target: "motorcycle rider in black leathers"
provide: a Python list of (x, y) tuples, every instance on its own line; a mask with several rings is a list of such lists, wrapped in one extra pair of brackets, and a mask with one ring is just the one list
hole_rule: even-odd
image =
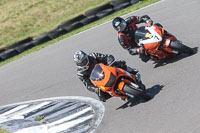
[[(157, 58), (152, 57), (144, 52), (144, 48), (142, 46), (138, 46), (136, 42), (135, 41), (135, 32), (137, 29), (136, 23), (137, 24), (144, 23), (144, 22), (149, 26), (150, 26), (154, 23), (153, 22), (148, 15), (144, 15), (145, 16), (133, 16), (126, 18), (128, 19), (124, 19), (121, 17), (117, 17), (113, 19), (112, 24), (114, 29), (118, 31), (118, 39), (120, 44), (124, 49), (128, 50), (128, 51), (131, 55), (135, 55), (139, 54), (140, 57), (142, 61), (146, 62), (150, 59), (154, 59), (152, 60), (157, 61)], [(163, 26), (158, 23), (154, 24), (160, 26), (162, 27)]]
[[(76, 63), (77, 67), (77, 73), (78, 77), (84, 84), (89, 91), (94, 92), (98, 95), (100, 100), (104, 102), (111, 97), (108, 93), (101, 91), (99, 88), (92, 84), (89, 78), (92, 71), (96, 64), (101, 63), (108, 65), (112, 64), (112, 66), (118, 67), (123, 69), (135, 75), (136, 79), (136, 81), (141, 88), (145, 90), (145, 86), (142, 83), (140, 79), (140, 75), (137, 69), (133, 69), (133, 68), (127, 66), (125, 61), (119, 60), (121, 61), (115, 61), (115, 60), (114, 56), (108, 54), (96, 53), (90, 53), (89, 55), (84, 52), (80, 50), (78, 51), (76, 51), (74, 55), (74, 62)], [(126, 100), (128, 99), (124, 99), (122, 100)]]

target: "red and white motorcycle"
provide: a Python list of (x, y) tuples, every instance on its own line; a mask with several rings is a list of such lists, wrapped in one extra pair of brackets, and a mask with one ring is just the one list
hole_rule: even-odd
[(189, 54), (194, 54), (193, 49), (181, 43), (181, 41), (177, 40), (177, 38), (173, 35), (168, 32), (161, 26), (155, 25), (153, 25), (149, 27), (147, 26), (143, 26), (138, 28), (135, 33), (135, 40), (138, 45), (144, 48), (145, 53), (151, 55), (159, 59), (161, 59), (171, 57), (182, 53)]

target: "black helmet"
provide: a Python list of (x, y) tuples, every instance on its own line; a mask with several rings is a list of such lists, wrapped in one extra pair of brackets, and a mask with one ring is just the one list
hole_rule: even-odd
[(88, 55), (84, 52), (80, 50), (78, 51), (76, 51), (74, 55), (74, 61), (78, 67), (82, 68), (87, 70), (89, 67), (89, 62)]
[(112, 24), (115, 30), (119, 31), (117, 32), (121, 32), (125, 31), (126, 27), (127, 27), (127, 23), (126, 22), (123, 18), (119, 17), (117, 17), (113, 19)]

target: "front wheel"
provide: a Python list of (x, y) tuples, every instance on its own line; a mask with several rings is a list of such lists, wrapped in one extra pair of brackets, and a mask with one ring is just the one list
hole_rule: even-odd
[(194, 53), (192, 48), (189, 47), (185, 45), (178, 41), (173, 41), (171, 42), (169, 47), (173, 49), (176, 49), (186, 54), (189, 54), (190, 55)]
[(127, 95), (132, 98), (132, 96), (138, 98), (144, 99), (146, 101), (150, 100), (152, 98), (148, 93), (147, 95), (146, 91), (140, 88), (136, 88), (131, 84), (133, 83), (128, 83), (130, 84), (125, 84), (123, 90), (126, 94)]

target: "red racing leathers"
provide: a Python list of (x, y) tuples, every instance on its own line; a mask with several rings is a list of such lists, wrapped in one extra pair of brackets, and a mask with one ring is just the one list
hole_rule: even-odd
[(153, 22), (150, 18), (149, 16), (145, 15), (140, 17), (138, 16), (133, 16), (129, 17), (126, 19), (124, 20), (127, 22), (127, 26), (125, 30), (125, 32), (118, 32), (118, 39), (120, 44), (124, 49), (128, 50), (131, 55), (135, 55), (139, 54), (141, 59), (144, 61), (146, 57), (147, 58), (149, 59), (149, 56), (143, 53), (142, 48), (143, 47), (138, 46), (136, 42), (135, 41), (135, 31), (137, 28), (136, 24), (139, 24), (144, 22), (149, 26), (150, 26), (154, 23)]

